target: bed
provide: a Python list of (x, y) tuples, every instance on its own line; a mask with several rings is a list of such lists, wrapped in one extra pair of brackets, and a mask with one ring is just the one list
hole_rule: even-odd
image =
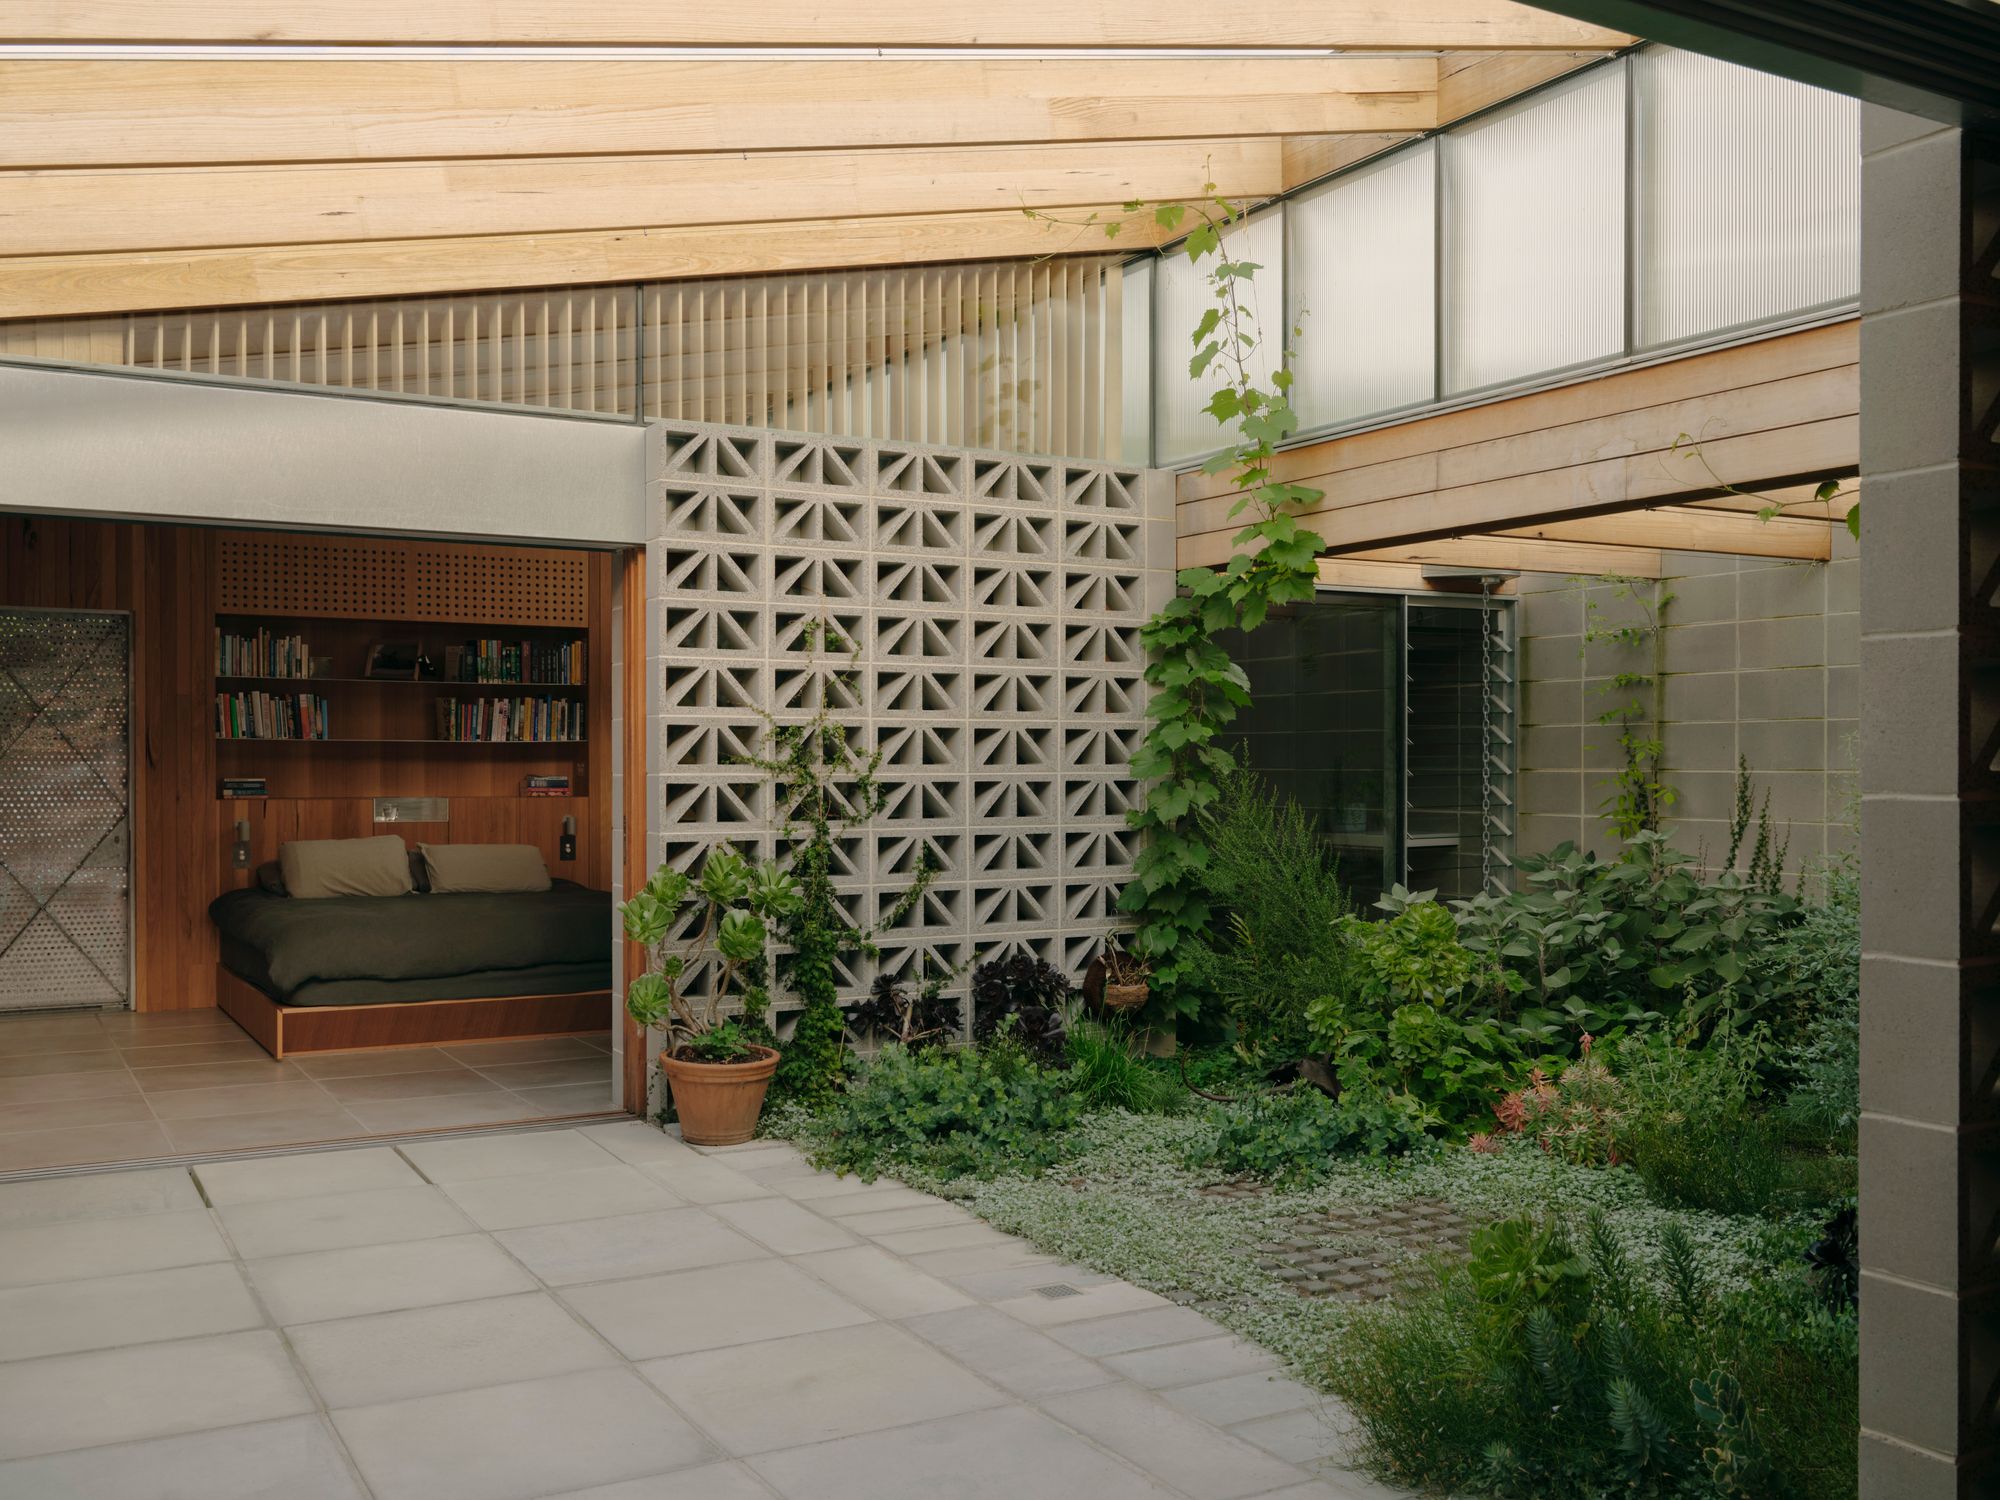
[(261, 889), (228, 891), (208, 908), (219, 935), (218, 1004), (276, 1057), (301, 1052), (602, 1031), (610, 1022), (612, 907), (609, 893), (556, 880), (548, 890), (296, 899)]

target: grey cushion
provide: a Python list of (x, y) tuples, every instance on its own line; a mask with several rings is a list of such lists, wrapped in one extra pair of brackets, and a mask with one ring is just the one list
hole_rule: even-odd
[(542, 854), (535, 846), (522, 844), (440, 844), (420, 843), (419, 848), (427, 867), (430, 891), (441, 894), (531, 892), (549, 890), (552, 884)]
[(402, 896), (414, 891), (407, 848), (396, 834), (362, 839), (292, 841), (281, 846), (279, 862), (286, 892), (295, 899), (316, 899), (343, 896)]
[[(255, 872), (255, 883), (258, 889), (273, 895), (288, 896), (282, 866), (277, 860), (260, 863)], [(411, 879), (415, 892), (422, 893), (429, 890), (427, 869), (422, 856), (416, 849), (408, 850), (408, 860)]]

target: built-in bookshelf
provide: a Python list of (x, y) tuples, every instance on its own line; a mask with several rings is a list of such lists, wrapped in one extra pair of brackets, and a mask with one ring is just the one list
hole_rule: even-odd
[(455, 787), (461, 795), (516, 795), (531, 777), (584, 779), (590, 718), (590, 632), (574, 627), (532, 627), (485, 622), (437, 623), (355, 618), (218, 615), (214, 622), (214, 728), (222, 777), (270, 777), (274, 795), (315, 795), (323, 787)]

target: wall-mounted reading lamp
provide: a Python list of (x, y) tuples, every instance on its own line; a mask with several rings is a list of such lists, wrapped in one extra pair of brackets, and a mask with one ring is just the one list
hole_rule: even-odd
[(559, 843), (559, 860), (572, 861), (576, 856), (576, 819), (572, 816), (565, 816), (562, 821), (562, 831)]
[(249, 822), (243, 819), (237, 819), (234, 825), (235, 842), (233, 849), (233, 864), (235, 868), (243, 869), (249, 867), (251, 862), (251, 830)]

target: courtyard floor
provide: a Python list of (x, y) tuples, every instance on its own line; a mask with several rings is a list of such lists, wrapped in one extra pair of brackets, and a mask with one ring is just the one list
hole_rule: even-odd
[(115, 1496), (122, 1500), (538, 1500), (1069, 1500), (1379, 1500), (1392, 1494), (1346, 1468), (1320, 1396), (1281, 1375), (1271, 1357), (1193, 1312), (1131, 1285), (1053, 1261), (952, 1205), (905, 1187), (817, 1174), (791, 1147), (769, 1142), (702, 1152), (637, 1121), (21, 1181), (0, 1186), (0, 1494), (15, 1500)]

